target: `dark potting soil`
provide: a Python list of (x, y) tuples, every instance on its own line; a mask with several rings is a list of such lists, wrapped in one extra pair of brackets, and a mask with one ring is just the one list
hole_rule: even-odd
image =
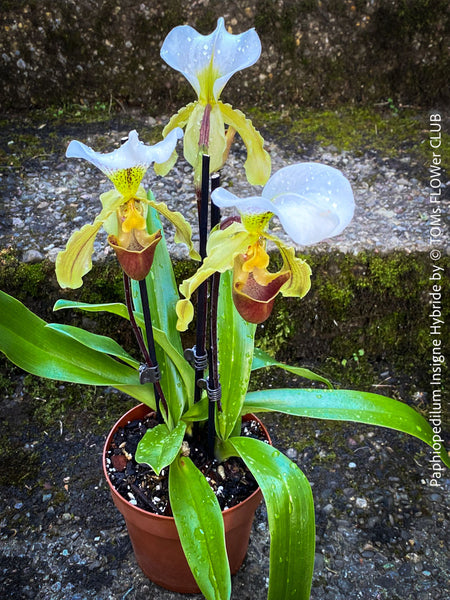
[[(149, 465), (137, 463), (134, 458), (138, 444), (145, 432), (159, 424), (155, 416), (148, 416), (143, 419), (130, 421), (126, 426), (118, 428), (106, 458), (108, 475), (112, 484), (123, 498), (142, 509), (165, 516), (172, 516), (168, 490), (168, 479), (169, 467), (163, 469), (158, 476)], [(258, 487), (256, 480), (240, 458), (232, 457), (221, 463), (217, 459), (209, 459), (206, 447), (206, 440), (200, 434), (192, 437), (185, 436), (182, 452), (191, 459), (204, 475), (215, 494), (222, 510), (230, 508), (243, 501), (253, 493)], [(256, 420), (242, 422), (241, 435), (268, 441), (263, 430)]]

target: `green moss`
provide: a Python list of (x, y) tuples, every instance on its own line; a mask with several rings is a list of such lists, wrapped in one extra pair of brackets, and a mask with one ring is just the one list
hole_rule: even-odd
[(17, 167), (22, 165), (23, 161), (37, 159), (41, 159), (55, 150), (47, 144), (43, 142), (42, 137), (37, 133), (29, 133), (12, 133), (9, 137), (12, 139), (7, 140), (0, 149), (0, 159), (11, 167)]
[(363, 287), (369, 287), (373, 289), (377, 287), (381, 287), (398, 297), (404, 297), (405, 293), (405, 286), (409, 286), (409, 281), (411, 281), (411, 272), (417, 274), (420, 270), (420, 265), (414, 260), (409, 260), (403, 255), (395, 254), (388, 260), (383, 256), (372, 256), (367, 265), (368, 267), (366, 276), (358, 280), (358, 286)]
[[(313, 272), (312, 289), (304, 299), (284, 299), (276, 304), (271, 318), (258, 329), (258, 344), (285, 362), (313, 367), (319, 365), (323, 374), (339, 384), (370, 387), (380, 372), (387, 371), (398, 372), (413, 376), (420, 385), (429, 386), (429, 361), (431, 346), (428, 294), (430, 290), (429, 274), (430, 268), (428, 255), (395, 253), (383, 257), (369, 253), (356, 256), (339, 254), (327, 255), (312, 255), (308, 260)], [(450, 283), (442, 280), (442, 298), (450, 292)], [(450, 308), (443, 306), (442, 318), (446, 323), (450, 317)], [(446, 268), (450, 262), (444, 258), (441, 265)]]
[(23, 381), (28, 409), (32, 422), (42, 428), (56, 427), (59, 421), (65, 429), (84, 427), (92, 433), (102, 435), (118, 415), (132, 407), (136, 402), (120, 393), (91, 386), (79, 385), (39, 378), (28, 374)]
[[(379, 109), (366, 107), (343, 106), (335, 110), (311, 109), (291, 109), (282, 112), (253, 109), (249, 110), (256, 124), (268, 133), (284, 131), (283, 142), (288, 146), (311, 146), (333, 147), (339, 152), (350, 151), (358, 155), (375, 152), (386, 158), (396, 158), (409, 157), (424, 170), (424, 165), (429, 165), (431, 151), (427, 143), (429, 126), (429, 112), (398, 108), (392, 105), (390, 109), (385, 107)], [(447, 170), (450, 168), (450, 134), (443, 131), (441, 141), (442, 167)]]
[[(270, 337), (266, 336), (263, 336), (260, 341), (259, 346), (261, 349), (274, 355), (282, 348), (286, 341), (291, 337), (294, 324), (289, 315), (289, 299), (283, 299), (284, 304), (280, 303), (278, 298), (276, 301), (276, 307), (271, 316), (272, 320)], [(264, 325), (260, 328), (263, 329)]]
[[(430, 290), (430, 270), (429, 257), (426, 253), (406, 254), (399, 252), (383, 256), (371, 253), (362, 253), (356, 256), (337, 253), (311, 255), (307, 259), (313, 270), (312, 288), (304, 299), (277, 297), (272, 317), (257, 329), (257, 344), (282, 361), (311, 368), (340, 385), (370, 390), (382, 372), (397, 373), (414, 378), (415, 385), (429, 386), (429, 367), (431, 348), (428, 294)], [(95, 266), (81, 289), (62, 293), (55, 281), (52, 264), (22, 265), (12, 253), (3, 252), (0, 261), (0, 288), (17, 297), (44, 319), (89, 327), (97, 333), (109, 335), (133, 353), (137, 352), (135, 341), (127, 321), (106, 314), (86, 315), (79, 311), (51, 312), (52, 304), (60, 297), (89, 302), (123, 301), (122, 279), (120, 271), (114, 262)], [(113, 412), (118, 396), (102, 390), (52, 382), (27, 376), (25, 382), (27, 398), (31, 402), (37, 418), (47, 425), (60, 418), (66, 420), (80, 414), (92, 422), (102, 423), (106, 414)], [(287, 379), (276, 369), (255, 374), (251, 387), (269, 384), (276, 387), (304, 385), (305, 381), (290, 375)], [(12, 393), (23, 376), (2, 357), (0, 385), (4, 394)], [(190, 276), (196, 267), (191, 261), (180, 261), (175, 264), (175, 273), (178, 281)], [(450, 281), (442, 280), (442, 298), (449, 297)], [(442, 318), (446, 323), (450, 318), (450, 307), (443, 305)], [(443, 257), (441, 263), (447, 269), (450, 261)], [(41, 293), (44, 287), (46, 291), (44, 300)], [(273, 263), (280, 264), (278, 255)], [(444, 347), (449, 342), (443, 338)]]
[(103, 122), (117, 111), (117, 107), (113, 106), (112, 101), (98, 101), (92, 104), (80, 104), (66, 103), (60, 106), (50, 106), (45, 109), (36, 111), (34, 116), (39, 120), (48, 119), (66, 124), (70, 122), (75, 123), (82, 123)]
[(19, 168), (29, 164), (36, 160), (42, 161), (51, 156), (57, 154), (62, 155), (71, 139), (83, 139), (87, 134), (95, 135), (95, 150), (105, 152), (111, 151), (111, 138), (104, 133), (114, 128), (122, 128), (126, 130), (138, 129), (141, 139), (149, 144), (153, 144), (161, 139), (163, 125), (149, 126), (144, 117), (136, 118), (132, 115), (120, 114), (114, 106), (106, 107), (105, 103), (97, 103), (92, 106), (70, 104), (59, 107), (52, 107), (30, 111), (18, 119), (12, 118), (0, 122), (0, 161), (11, 168)]
[(47, 262), (31, 264), (25, 264), (20, 262), (14, 252), (5, 251), (0, 251), (0, 287), (3, 291), (14, 290), (19, 299), (26, 298), (30, 296), (40, 296), (49, 276), (53, 274), (54, 266)]
[[(250, 107), (245, 112), (251, 115), (258, 128), (269, 138), (272, 134), (288, 152), (293, 148), (297, 153), (300, 147), (306, 149), (317, 146), (330, 147), (338, 151), (350, 151), (356, 154), (377, 153), (383, 158), (400, 159), (409, 158), (404, 167), (414, 166), (414, 177), (426, 175), (430, 159), (430, 149), (427, 143), (429, 124), (429, 112), (409, 109), (403, 109), (391, 104), (382, 108), (345, 106), (335, 110), (301, 109), (292, 108), (282, 111), (265, 111), (259, 108)], [(142, 139), (153, 144), (161, 138), (162, 125), (149, 126), (143, 118), (136, 118), (131, 115), (118, 114), (114, 107), (107, 107), (104, 102), (91, 107), (82, 105), (68, 105), (33, 111), (24, 116), (12, 128), (10, 120), (0, 123), (0, 160), (11, 167), (20, 167), (24, 162), (62, 152), (70, 139), (83, 137), (87, 133), (96, 134), (96, 149), (103, 151), (110, 150), (111, 139), (101, 134), (120, 120), (120, 127), (139, 130)], [(450, 168), (450, 135), (445, 130), (442, 134), (440, 151), (444, 170)], [(187, 97), (183, 88), (177, 104), (191, 100), (191, 96)]]

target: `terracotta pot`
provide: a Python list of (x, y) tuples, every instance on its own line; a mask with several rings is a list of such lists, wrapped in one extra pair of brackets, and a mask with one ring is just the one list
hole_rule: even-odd
[[(173, 518), (151, 513), (131, 504), (118, 493), (109, 480), (106, 464), (106, 456), (115, 432), (132, 420), (144, 418), (149, 412), (149, 408), (142, 404), (135, 407), (122, 416), (112, 429), (106, 441), (103, 453), (103, 469), (115, 505), (124, 517), (137, 562), (144, 573), (150, 580), (167, 589), (182, 593), (199, 593), (199, 589), (187, 563)], [(235, 574), (241, 566), (247, 551), (251, 529), (255, 512), (262, 499), (262, 494), (259, 488), (243, 502), (223, 512), (227, 550), (231, 573)], [(268, 432), (256, 417), (249, 415), (243, 419), (255, 419), (260, 423), (269, 442), (270, 438)]]

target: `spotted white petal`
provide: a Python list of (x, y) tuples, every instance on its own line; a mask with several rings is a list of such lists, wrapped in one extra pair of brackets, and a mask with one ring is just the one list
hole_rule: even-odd
[(252, 65), (258, 60), (261, 52), (261, 45), (259, 37), (255, 30), (251, 29), (238, 35), (231, 34), (226, 31), (223, 18), (220, 17), (214, 32), (206, 36), (199, 33), (190, 26), (177, 26), (167, 36), (161, 48), (161, 56), (168, 65), (182, 73), (194, 88), (199, 98), (205, 95), (205, 87), (212, 88), (213, 98), (217, 101), (224, 86), (234, 73)]
[(326, 238), (338, 235), (351, 221), (355, 208), (353, 193), (349, 182), (339, 170), (319, 163), (302, 163), (289, 166), (280, 170), (272, 176), (264, 188), (262, 196), (273, 203), (272, 212), (277, 215), (284, 229), (293, 241), (301, 245), (307, 245), (316, 243)]
[(117, 149), (109, 153), (104, 154), (96, 152), (86, 145), (78, 141), (71, 141), (66, 152), (66, 156), (85, 159), (98, 168), (110, 178), (117, 171), (139, 167), (145, 172), (152, 162), (161, 163), (169, 159), (178, 141), (183, 135), (181, 128), (174, 128), (163, 140), (152, 146), (147, 146), (139, 140), (138, 133), (134, 130), (129, 133), (128, 140), (121, 146)]

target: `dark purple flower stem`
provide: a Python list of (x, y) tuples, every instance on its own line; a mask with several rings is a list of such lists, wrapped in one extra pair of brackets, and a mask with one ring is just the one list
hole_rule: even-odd
[[(151, 317), (146, 280), (139, 280), (139, 286), (141, 297), (141, 301), (143, 312), (147, 341), (147, 345), (149, 352), (151, 363), (147, 366), (158, 368), (158, 363), (156, 353)], [(161, 403), (165, 411), (166, 415), (168, 415), (168, 406), (159, 381), (159, 380), (155, 382), (154, 381), (156, 405), (159, 406), (158, 399)]]
[[(202, 157), (202, 176), (200, 194), (197, 194), (198, 201), (199, 235), (200, 240), (199, 247), (200, 254), (202, 262), (206, 256), (206, 250), (208, 229), (209, 179), (209, 173), (210, 157), (205, 154)], [(205, 356), (206, 351), (206, 332), (208, 303), (207, 299), (208, 291), (208, 282), (206, 281), (199, 286), (197, 298), (197, 320), (196, 337), (195, 354), (199, 357)], [(195, 372), (195, 381), (194, 402), (198, 402), (201, 397), (201, 389), (198, 384), (199, 380), (202, 380), (204, 376), (204, 369), (196, 365)]]
[[(132, 298), (130, 280), (129, 276), (124, 271), (123, 278), (126, 304), (131, 326), (137, 341), (146, 366), (152, 368), (157, 367), (157, 363), (153, 336), (147, 291), (145, 281), (139, 282), (141, 295), (141, 299), (146, 330), (148, 350), (144, 341), (142, 333), (136, 322), (134, 315), (134, 308)], [(153, 385), (158, 416), (161, 421), (161, 415), (159, 409), (159, 400), (163, 405), (167, 413), (168, 409), (166, 401), (159, 381), (155, 381)], [(145, 287), (145, 293), (142, 292), (142, 287)]]
[(142, 355), (146, 364), (149, 364), (151, 361), (150, 356), (145, 345), (142, 334), (137, 324), (133, 314), (134, 309), (132, 299), (130, 284), (130, 279), (127, 274), (123, 271), (123, 278), (125, 295), (125, 299), (127, 310), (129, 315), (130, 323), (139, 346)]
[[(216, 431), (215, 428), (215, 410), (216, 404), (219, 411), (221, 411), (220, 396), (219, 390), (220, 386), (218, 367), (217, 325), (219, 288), (220, 282), (220, 273), (216, 272), (211, 278), (210, 301), (210, 318), (209, 341), (210, 345), (209, 362), (209, 371), (208, 386), (213, 392), (213, 396), (217, 395), (217, 400), (209, 399), (208, 406), (208, 452), (211, 459), (214, 455), (214, 448)], [(211, 201), (211, 231), (220, 221), (220, 209)], [(220, 186), (220, 175), (216, 172), (211, 178), (211, 191)]]
[[(211, 201), (211, 231), (220, 221), (221, 215), (219, 207), (215, 205), (213, 201)], [(220, 186), (220, 173), (216, 172), (211, 177), (211, 193)]]

